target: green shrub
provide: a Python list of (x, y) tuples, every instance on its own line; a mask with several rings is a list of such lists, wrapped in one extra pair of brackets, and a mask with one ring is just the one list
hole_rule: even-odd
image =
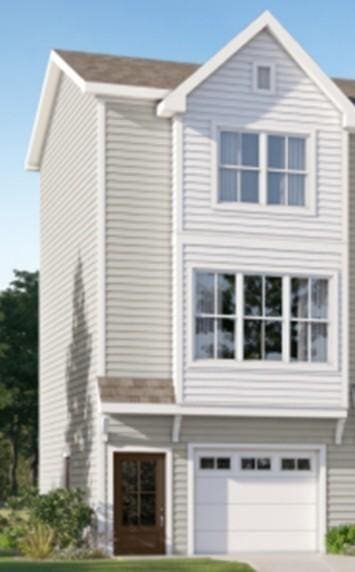
[(19, 544), (20, 549), (23, 555), (29, 558), (39, 560), (45, 559), (50, 557), (54, 550), (55, 532), (48, 526), (39, 522), (35, 524), (35, 525), (28, 529), (23, 538)]
[(327, 551), (332, 554), (343, 554), (351, 552), (351, 547), (355, 547), (355, 524), (348, 524), (336, 527), (329, 530), (326, 537)]
[(69, 546), (81, 547), (83, 540), (84, 530), (91, 525), (92, 519), (92, 510), (85, 501), (84, 493), (79, 489), (67, 490), (69, 489), (56, 489), (45, 495), (38, 496), (33, 503), (30, 510), (30, 518), (32, 522), (40, 522), (47, 525), (55, 531), (56, 543), (59, 548), (65, 548)]

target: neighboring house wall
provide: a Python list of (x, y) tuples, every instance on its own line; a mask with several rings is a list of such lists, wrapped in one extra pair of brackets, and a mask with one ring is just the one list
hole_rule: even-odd
[[(239, 403), (254, 405), (345, 407), (347, 395), (346, 362), (346, 348), (342, 347), (342, 330), (346, 313), (346, 277), (343, 273), (346, 265), (344, 234), (343, 133), (340, 113), (270, 34), (265, 31), (258, 35), (190, 94), (187, 99), (187, 114), (182, 118), (183, 128), (181, 147), (183, 157), (181, 218), (183, 231), (180, 254), (183, 261), (184, 298), (178, 311), (183, 317), (180, 342), (183, 346), (182, 397), (188, 402), (211, 403)], [(192, 363), (193, 314), (192, 271), (197, 267), (210, 270), (300, 274), (317, 272), (334, 277), (338, 285), (332, 293), (330, 302), (332, 339), (332, 368), (267, 362), (261, 370), (248, 363), (211, 366)], [(289, 209), (252, 205), (213, 205), (213, 197), (217, 184), (214, 133), (217, 126), (228, 129), (241, 127), (267, 131), (281, 130), (292, 133), (292, 127), (313, 134), (313, 152), (308, 159), (315, 183), (309, 191), (315, 193), (315, 210), (307, 213)], [(258, 60), (276, 63), (276, 94), (254, 93), (252, 85), (253, 63)]]
[(171, 225), (172, 214), (171, 161), (171, 121), (156, 118), (156, 104), (152, 102), (121, 102), (107, 104), (106, 137), (106, 346), (106, 372), (108, 376), (139, 377), (161, 379), (171, 379), (172, 359), (172, 281), (171, 277), (172, 259)]
[(71, 453), (70, 470), (72, 486), (90, 487), (92, 499), (96, 489), (96, 451), (98, 406), (96, 383), (97, 339), (97, 190), (96, 103), (93, 97), (83, 94), (66, 76), (62, 76), (54, 108), (41, 167), (41, 254), (40, 299), (40, 488), (42, 492), (63, 485), (63, 454), (67, 448)]
[(350, 316), (349, 323), (349, 380), (350, 384), (355, 384), (355, 135), (349, 135), (349, 210), (348, 214), (349, 234), (349, 242), (348, 246), (349, 252), (349, 312)]
[(111, 416), (110, 427), (109, 444), (114, 447), (146, 446), (153, 447), (170, 447), (174, 449), (173, 488), (173, 548), (175, 553), (185, 554), (187, 549), (188, 493), (188, 478), (187, 447), (188, 443), (225, 444), (242, 444), (321, 445), (327, 445), (327, 500), (328, 510), (327, 523), (329, 527), (355, 520), (355, 504), (349, 501), (354, 495), (355, 469), (355, 418), (353, 412), (346, 426), (343, 445), (338, 446), (334, 444), (336, 422), (331, 420), (310, 419), (252, 418), (185, 417), (183, 420), (180, 443), (174, 445), (171, 440), (172, 419), (168, 417), (138, 416)]

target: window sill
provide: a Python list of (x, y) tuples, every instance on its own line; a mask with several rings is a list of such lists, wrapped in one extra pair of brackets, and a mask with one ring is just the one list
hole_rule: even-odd
[(205, 369), (223, 369), (223, 368), (239, 370), (273, 372), (282, 370), (293, 373), (300, 372), (314, 373), (335, 372), (340, 371), (333, 363), (315, 363), (275, 361), (267, 361), (251, 360), (240, 362), (233, 359), (229, 360), (190, 360), (186, 366), (190, 369), (196, 369), (200, 368)]
[(266, 215), (274, 214), (280, 216), (280, 215), (295, 216), (299, 215), (304, 216), (315, 216), (316, 214), (315, 209), (308, 207), (294, 206), (294, 207), (279, 205), (272, 205), (256, 203), (224, 202), (224, 203), (213, 201), (212, 206), (213, 210), (220, 211), (234, 211), (244, 213), (254, 213)]

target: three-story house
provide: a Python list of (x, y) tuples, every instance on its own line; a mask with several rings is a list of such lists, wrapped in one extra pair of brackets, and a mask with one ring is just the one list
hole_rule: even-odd
[(178, 554), (225, 553), (245, 550), (324, 551), (326, 528), (355, 520), (355, 430), (352, 387), (354, 380), (354, 257), (355, 131), (355, 80), (331, 80), (267, 11), (203, 65), (54, 50), (50, 58), (27, 159), (27, 168), (40, 171), (41, 199), (40, 384), (40, 484), (42, 492), (58, 486), (84, 487), (97, 514), (100, 542), (115, 554), (174, 553)]

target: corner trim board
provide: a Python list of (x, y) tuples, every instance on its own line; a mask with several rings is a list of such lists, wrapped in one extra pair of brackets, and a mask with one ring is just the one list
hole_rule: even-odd
[(342, 418), (337, 420), (335, 434), (335, 443), (336, 445), (340, 445), (343, 443), (343, 439), (346, 422), (346, 418)]
[(97, 101), (97, 108), (98, 133), (97, 140), (97, 176), (98, 232), (97, 264), (98, 268), (97, 293), (98, 315), (98, 346), (97, 369), (97, 376), (106, 376), (106, 104), (101, 101)]

